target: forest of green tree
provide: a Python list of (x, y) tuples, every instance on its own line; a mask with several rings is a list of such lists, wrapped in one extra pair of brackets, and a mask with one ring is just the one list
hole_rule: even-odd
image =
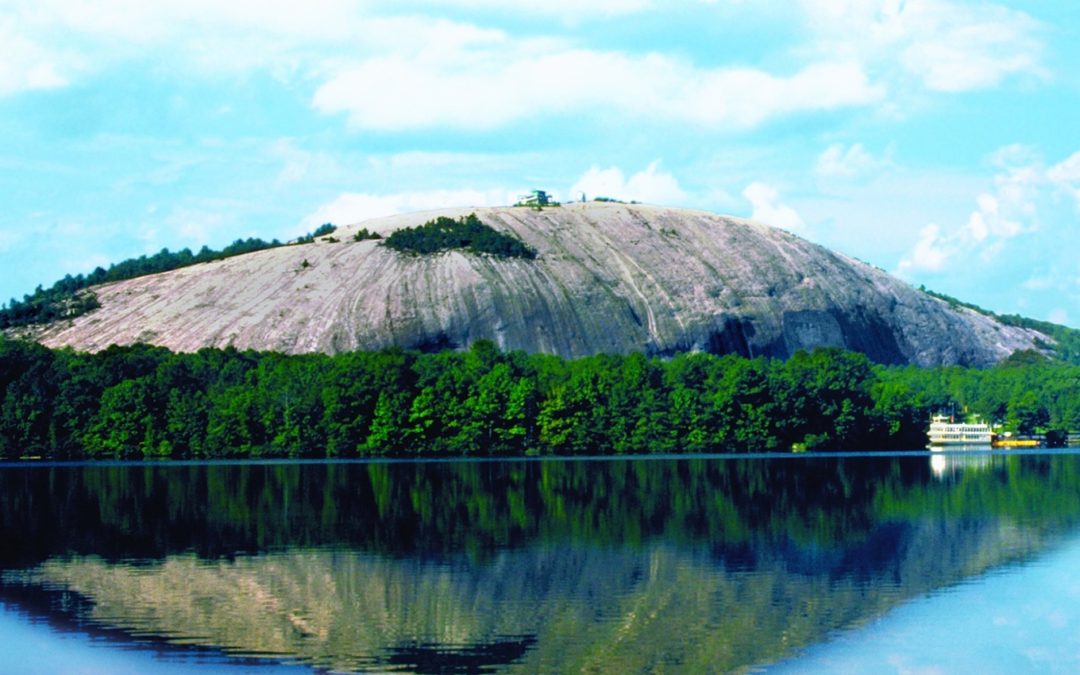
[(499, 257), (512, 257), (534, 259), (537, 255), (535, 251), (513, 236), (498, 231), (482, 223), (474, 213), (457, 219), (440, 216), (419, 226), (397, 229), (385, 239), (384, 245), (399, 252), (420, 255), (430, 254), (448, 250), (459, 249), (478, 254), (487, 254)]
[(1052, 441), (1080, 426), (1080, 367), (1021, 353), (991, 369), (892, 367), (874, 365), (862, 354), (830, 349), (801, 352), (786, 361), (695, 353), (663, 359), (640, 355), (600, 355), (573, 360), (546, 355), (499, 351), (491, 342), (479, 342), (466, 352), (423, 353), (401, 350), (302, 355), (210, 349), (189, 354), (143, 345), (110, 348), (93, 355), (0, 338), (0, 457), (101, 458), (327, 457), (744, 452), (793, 449), (865, 450), (922, 448), (930, 413), (942, 410), (975, 412), (1021, 433), (1044, 431)]

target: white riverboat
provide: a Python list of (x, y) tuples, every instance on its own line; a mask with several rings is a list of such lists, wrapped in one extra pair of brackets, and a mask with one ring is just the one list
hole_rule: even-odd
[(934, 415), (931, 420), (928, 436), (930, 449), (951, 446), (991, 447), (992, 433), (989, 424), (978, 422), (954, 422), (951, 417), (944, 415)]

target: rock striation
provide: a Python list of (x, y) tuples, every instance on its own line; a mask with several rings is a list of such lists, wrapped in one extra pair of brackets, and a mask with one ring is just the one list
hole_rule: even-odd
[[(96, 287), (101, 308), (89, 314), (36, 329), (32, 337), (49, 346), (98, 351), (112, 344), (146, 342), (182, 351), (228, 346), (295, 353), (378, 349), (395, 345), (420, 349), (463, 348), (480, 339), (492, 340), (502, 348), (575, 357), (603, 352), (665, 354), (691, 350), (785, 357), (800, 349), (831, 345), (859, 351), (882, 363), (987, 365), (1051, 339), (1035, 331), (1008, 326), (974, 311), (952, 307), (871, 266), (766, 225), (700, 211), (621, 203), (577, 203), (540, 210), (518, 207), (453, 209), (393, 216), (339, 228), (335, 241), (284, 247)], [(539, 253), (534, 261), (453, 251), (423, 256), (403, 255), (373, 241), (352, 241), (352, 234), (361, 227), (384, 234), (443, 215), (456, 218), (473, 212), (491, 228), (516, 236)]]

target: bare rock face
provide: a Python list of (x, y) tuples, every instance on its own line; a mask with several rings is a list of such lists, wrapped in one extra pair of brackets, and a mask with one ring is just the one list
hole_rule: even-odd
[[(968, 309), (956, 310), (875, 268), (765, 225), (697, 211), (611, 203), (586, 203), (534, 210), (526, 208), (454, 209), (394, 216), (338, 229), (336, 244), (324, 241), (269, 250), (97, 287), (101, 308), (85, 316), (39, 328), (34, 337), (49, 346), (95, 351), (111, 344), (152, 343), (180, 351), (229, 346), (294, 353), (377, 349), (394, 345), (421, 349), (462, 348), (484, 338), (502, 347), (574, 357), (603, 352), (666, 354), (690, 350), (785, 357), (797, 350), (830, 345), (860, 351), (881, 363), (988, 365), (1048, 338), (1034, 331), (1007, 326)], [(536, 260), (495, 257), (456, 251), (424, 256), (403, 255), (373, 241), (352, 242), (352, 234), (362, 226), (385, 235), (401, 227), (418, 225), (439, 215), (458, 217), (472, 212), (492, 228), (513, 234), (538, 251)]]

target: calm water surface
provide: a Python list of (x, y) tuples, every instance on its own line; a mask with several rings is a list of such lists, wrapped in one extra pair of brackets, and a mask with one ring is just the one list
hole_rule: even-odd
[(1080, 456), (1072, 454), (916, 454), (881, 456), (386, 463), (292, 463), (0, 466), (0, 672), (307, 672), (312, 670), (402, 672), (881, 671), (937, 668), (949, 671), (1080, 670), (1080, 548)]

